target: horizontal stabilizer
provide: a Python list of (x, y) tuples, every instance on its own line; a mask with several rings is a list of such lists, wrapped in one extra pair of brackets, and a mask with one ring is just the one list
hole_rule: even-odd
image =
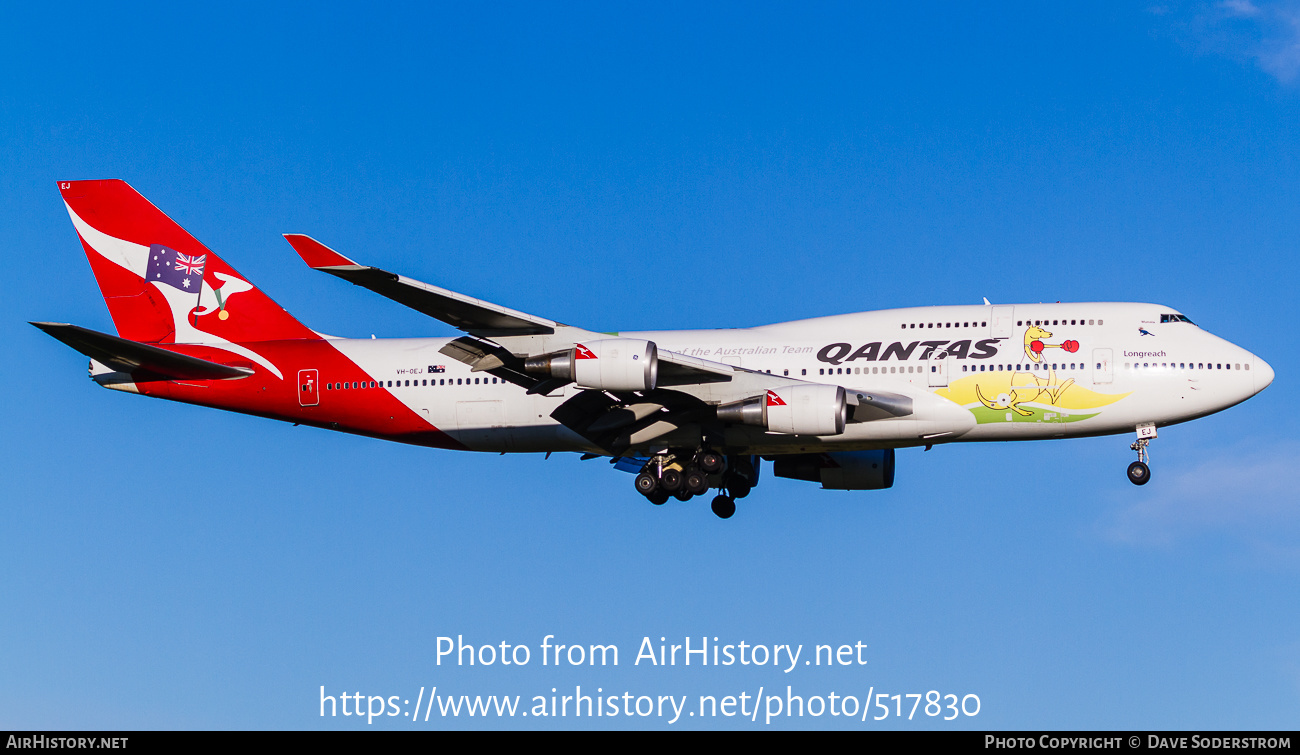
[(189, 380), (224, 379), (245, 377), (255, 373), (252, 369), (221, 364), (69, 324), (33, 322), (31, 324), (90, 358), (121, 372), (130, 373), (145, 371), (166, 378)]
[(474, 335), (485, 336), (553, 334), (561, 324), (473, 298), (377, 268), (358, 264), (308, 236), (301, 234), (285, 234), (285, 238), (311, 268), (337, 276)]

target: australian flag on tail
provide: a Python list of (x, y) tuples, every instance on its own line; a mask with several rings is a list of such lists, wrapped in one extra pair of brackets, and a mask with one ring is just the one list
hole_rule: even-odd
[(190, 256), (159, 244), (151, 244), (149, 252), (149, 260), (147, 280), (172, 286), (182, 291), (198, 293), (202, 284), (204, 268), (206, 261), (206, 253)]

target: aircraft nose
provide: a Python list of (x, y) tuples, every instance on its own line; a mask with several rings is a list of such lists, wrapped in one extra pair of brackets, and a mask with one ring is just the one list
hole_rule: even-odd
[(1254, 366), (1252, 370), (1254, 383), (1254, 389), (1256, 393), (1260, 392), (1272, 383), (1275, 375), (1274, 371), (1268, 363), (1256, 356), (1253, 358)]

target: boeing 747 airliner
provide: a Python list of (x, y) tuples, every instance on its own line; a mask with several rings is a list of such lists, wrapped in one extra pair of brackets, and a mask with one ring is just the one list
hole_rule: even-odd
[(776, 476), (818, 482), (826, 489), (873, 490), (893, 485), (896, 448), (959, 442), (1052, 439), (1135, 433), (1129, 479), (1140, 486), (1150, 479), (1146, 447), (1161, 428), (1218, 412), (1253, 396), (1271, 383), (1274, 372), (1261, 358), (1200, 328), (1172, 306), (1140, 303), (1063, 303), (921, 307), (839, 315), (741, 329), (600, 333), (527, 314), (358, 263), (303, 234), (285, 237), (307, 264), (449, 324), (465, 334), (457, 338), (349, 339), (325, 336), (304, 326), (122, 180), (60, 181), (59, 189), (118, 331), (116, 336), (62, 323), (32, 323), (90, 358), (90, 377), (108, 388), (422, 446), (488, 452), (570, 452), (607, 457), (616, 468), (635, 474), (635, 488), (654, 505), (718, 490), (711, 509), (725, 519), (758, 482), (763, 459)]

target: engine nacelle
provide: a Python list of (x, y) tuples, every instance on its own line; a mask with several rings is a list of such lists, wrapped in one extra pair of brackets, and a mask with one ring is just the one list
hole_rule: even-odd
[(576, 345), (571, 349), (530, 358), (525, 361), (525, 370), (532, 374), (563, 380), (571, 380), (580, 387), (614, 391), (646, 391), (656, 388), (658, 371), (657, 347), (653, 342), (636, 339), (605, 339)]
[(765, 395), (719, 406), (716, 414), (721, 421), (763, 427), (772, 432), (799, 435), (838, 435), (844, 432), (847, 416), (846, 390), (840, 386), (813, 384), (800, 384), (768, 390)]
[(824, 489), (849, 490), (878, 490), (892, 487), (895, 473), (895, 451), (891, 449), (792, 455), (776, 457), (772, 471), (775, 476), (821, 483)]
[(636, 339), (607, 339), (576, 345), (573, 351), (573, 380), (579, 387), (616, 391), (642, 391), (655, 389), (657, 382), (658, 369), (657, 348), (653, 342)]

